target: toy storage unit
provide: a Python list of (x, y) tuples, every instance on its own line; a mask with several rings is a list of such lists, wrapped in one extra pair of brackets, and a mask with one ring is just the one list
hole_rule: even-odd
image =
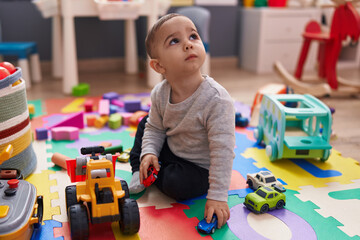
[[(266, 73), (273, 72), (273, 65), (275, 61), (279, 61), (283, 63), (285, 68), (292, 71), (295, 70), (298, 58), (298, 54), (302, 45), (302, 33), (307, 23), (311, 20), (321, 21), (321, 13), (319, 9), (311, 8), (296, 9), (282, 8), (242, 8), (239, 14), (239, 28), (240, 32), (239, 41), (239, 67), (252, 72), (261, 73)], [(315, 65), (316, 60), (317, 46), (312, 45), (310, 51), (305, 69), (309, 70), (313, 70)]]

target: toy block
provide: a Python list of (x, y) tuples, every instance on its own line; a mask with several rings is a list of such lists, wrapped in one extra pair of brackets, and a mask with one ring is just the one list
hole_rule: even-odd
[(72, 127), (76, 127), (80, 129), (83, 129), (84, 127), (84, 112), (79, 112), (60, 122), (48, 128), (51, 129), (56, 127), (67, 126)]
[(35, 114), (35, 108), (34, 104), (28, 104), (28, 108), (29, 114)]
[(54, 153), (51, 158), (51, 161), (58, 166), (62, 167), (63, 169), (67, 169), (66, 160), (67, 159), (71, 159), (71, 158), (60, 153)]
[(114, 100), (111, 100), (111, 104), (119, 107), (122, 108), (124, 107), (124, 102), (121, 101), (116, 99), (112, 99)]
[(124, 108), (126, 112), (135, 112), (141, 110), (141, 101), (139, 100), (125, 100), (124, 103)]
[(114, 105), (110, 105), (110, 109), (109, 107), (110, 111), (110, 115), (118, 112), (118, 106)]
[(105, 115), (109, 115), (110, 111), (110, 101), (106, 99), (102, 99), (99, 101), (98, 110), (98, 111), (101, 116)]
[(132, 114), (132, 115), (129, 119), (129, 124), (132, 126), (136, 126), (134, 127), (138, 126), (138, 125), (141, 120), (139, 121), (140, 117), (141, 119), (147, 115), (148, 115), (148, 112), (142, 111), (136, 111), (136, 112)]
[(131, 125), (129, 123), (130, 118), (132, 115), (132, 113), (121, 113), (122, 117), (122, 123), (123, 125), (127, 126)]
[(107, 99), (111, 101), (113, 100), (117, 100), (119, 98), (119, 94), (115, 92), (111, 92), (103, 94), (102, 98), (105, 99)]
[(94, 115), (89, 115), (87, 116), (86, 117), (86, 123), (88, 127), (95, 126), (96, 116)]
[(108, 124), (109, 128), (114, 129), (116, 129), (120, 127), (121, 125), (122, 118), (120, 114), (119, 113), (115, 113), (111, 115), (110, 114), (109, 122)]
[(72, 90), (72, 94), (73, 96), (77, 96), (78, 97), (83, 96), (89, 93), (89, 88), (90, 88), (89, 84), (85, 83), (82, 83), (78, 84), (79, 85), (73, 87)]
[(92, 100), (86, 100), (84, 104), (84, 105), (85, 112), (92, 112), (93, 110), (93, 106), (94, 104)]
[(103, 116), (102, 116), (96, 119), (94, 123), (94, 126), (97, 128), (101, 128), (105, 126), (109, 119), (109, 117), (105, 115)]
[(115, 145), (117, 146), (113, 146), (105, 148), (105, 152), (104, 150), (103, 154), (109, 154), (107, 153), (115, 154), (116, 152), (120, 152), (119, 153), (123, 151), (123, 146), (121, 145)]
[(53, 140), (75, 140), (79, 139), (79, 129), (76, 127), (56, 127), (51, 129), (51, 135)]
[(47, 140), (48, 138), (48, 130), (45, 128), (37, 128), (35, 129), (36, 135), (36, 140)]

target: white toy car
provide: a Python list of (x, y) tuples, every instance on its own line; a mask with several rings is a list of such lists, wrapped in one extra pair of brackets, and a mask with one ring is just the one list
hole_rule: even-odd
[(283, 188), (283, 186), (270, 171), (259, 171), (261, 172), (251, 174), (247, 174), (247, 183), (249, 187), (255, 190), (262, 186), (265, 187), (272, 187), (275, 185), (279, 187), (279, 188)]

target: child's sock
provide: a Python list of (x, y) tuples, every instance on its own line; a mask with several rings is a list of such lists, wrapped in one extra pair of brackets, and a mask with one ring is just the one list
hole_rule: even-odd
[(129, 193), (131, 194), (135, 194), (139, 193), (145, 189), (145, 187), (142, 183), (141, 185), (140, 182), (139, 171), (137, 171), (133, 173), (132, 178), (129, 185)]

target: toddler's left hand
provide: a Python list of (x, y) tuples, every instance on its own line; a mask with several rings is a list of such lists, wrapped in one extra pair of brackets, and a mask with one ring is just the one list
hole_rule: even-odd
[(208, 223), (210, 223), (211, 220), (214, 213), (217, 215), (218, 221), (218, 226), (216, 227), (220, 228), (224, 225), (225, 225), (227, 221), (230, 217), (230, 211), (227, 202), (223, 201), (219, 201), (208, 199), (205, 206), (205, 210), (204, 217), (206, 217)]

